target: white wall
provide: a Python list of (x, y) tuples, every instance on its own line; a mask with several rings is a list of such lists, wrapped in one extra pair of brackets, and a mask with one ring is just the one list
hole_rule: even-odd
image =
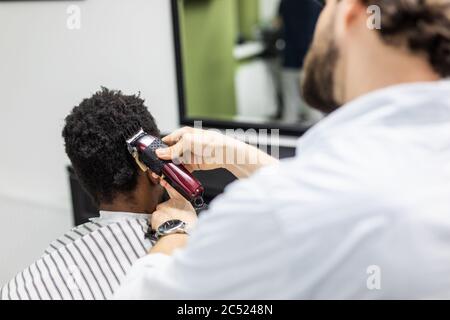
[[(173, 130), (178, 124), (175, 72), (170, 6), (169, 0), (86, 0), (82, 1), (48, 1), (0, 2), (0, 228), (0, 284), (39, 255), (48, 241), (65, 231), (72, 223), (69, 191), (65, 168), (68, 162), (64, 153), (61, 132), (64, 118), (73, 106), (102, 86), (121, 89), (129, 93), (141, 91), (163, 131)], [(74, 4), (81, 8), (81, 30), (69, 30), (66, 25), (68, 6)]]

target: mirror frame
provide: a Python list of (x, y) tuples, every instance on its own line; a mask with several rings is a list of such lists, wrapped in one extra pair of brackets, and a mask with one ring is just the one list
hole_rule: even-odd
[(281, 135), (298, 137), (303, 135), (311, 126), (293, 125), (286, 125), (279, 122), (255, 123), (219, 120), (196, 118), (191, 118), (187, 116), (187, 108), (185, 88), (184, 72), (182, 54), (182, 46), (180, 30), (180, 22), (179, 15), (178, 0), (171, 0), (172, 22), (175, 54), (176, 70), (177, 91), (178, 97), (179, 119), (181, 126), (194, 126), (194, 121), (202, 121), (203, 127), (207, 128), (226, 129), (244, 129), (242, 130), (253, 129), (257, 130), (264, 129), (279, 129), (280, 136)]

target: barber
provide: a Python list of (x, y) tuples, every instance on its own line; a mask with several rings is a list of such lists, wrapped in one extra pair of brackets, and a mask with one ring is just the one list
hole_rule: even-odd
[[(171, 147), (158, 153), (162, 159), (190, 159), (188, 166), (193, 170), (206, 170), (224, 167), (241, 179), (229, 187), (198, 220), (192, 207), (163, 181), (173, 199), (158, 207), (150, 222), (155, 230), (164, 225), (166, 230), (149, 254), (137, 262), (117, 293), (116, 298), (135, 299), (193, 299), (374, 298), (442, 298), (450, 295), (450, 87), (450, 58), (450, 0), (425, 1), (329, 0), (321, 14), (311, 50), (306, 60), (303, 87), (304, 97), (310, 105), (330, 115), (299, 140), (296, 158), (280, 162), (250, 146), (215, 133), (185, 127), (169, 135), (165, 140)], [(218, 165), (200, 151), (206, 148), (231, 150), (249, 159), (256, 155), (259, 161)], [(368, 28), (368, 4), (378, 5), (381, 10), (381, 30)], [(175, 234), (167, 226), (178, 220), (184, 223)]]

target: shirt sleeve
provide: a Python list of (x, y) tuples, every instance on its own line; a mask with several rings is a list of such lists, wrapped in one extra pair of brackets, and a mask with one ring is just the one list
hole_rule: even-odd
[(283, 298), (283, 287), (288, 279), (287, 265), (279, 262), (286, 262), (289, 256), (283, 248), (283, 239), (275, 218), (271, 213), (272, 208), (266, 195), (257, 188), (258, 180), (249, 179), (235, 183), (227, 189), (225, 194), (212, 203), (210, 210), (204, 213), (192, 235), (186, 248), (178, 251), (171, 257), (160, 254), (147, 255), (136, 263), (115, 295), (115, 299), (222, 299)]
[[(391, 203), (386, 191), (379, 190), (377, 180), (383, 173), (372, 166), (366, 166), (364, 159), (376, 157), (376, 149), (369, 149), (362, 155), (360, 145), (350, 139), (339, 140), (339, 145), (325, 145), (322, 137), (309, 136), (309, 146), (300, 145), (301, 158), (284, 161), (279, 165), (263, 169), (250, 178), (234, 183), (217, 199), (212, 203), (210, 210), (204, 213), (185, 248), (176, 252), (173, 256), (150, 255), (142, 259), (135, 265), (117, 292), (116, 299), (215, 299), (220, 300), (243, 299), (288, 299), (293, 297), (304, 299), (342, 297), (365, 297), (369, 294), (366, 283), (366, 268), (372, 264), (383, 265), (383, 261), (376, 253), (381, 252), (381, 238), (390, 239), (386, 232), (386, 227), (398, 224), (390, 213)], [(339, 290), (343, 279), (352, 279), (346, 285), (347, 291)], [(352, 161), (346, 158), (350, 152), (357, 153)], [(365, 143), (362, 138), (358, 143)]]

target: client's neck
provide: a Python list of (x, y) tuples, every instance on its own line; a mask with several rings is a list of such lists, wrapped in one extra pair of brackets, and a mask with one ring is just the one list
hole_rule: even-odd
[(139, 213), (147, 213), (145, 209), (141, 207), (137, 206), (131, 206), (127, 204), (102, 204), (100, 205), (100, 209), (101, 211), (114, 212), (120, 212)]
[(145, 213), (149, 214), (156, 210), (156, 204), (150, 205), (144, 201), (140, 201), (134, 197), (119, 195), (110, 203), (100, 203), (99, 209), (102, 211), (117, 212), (141, 213)]

